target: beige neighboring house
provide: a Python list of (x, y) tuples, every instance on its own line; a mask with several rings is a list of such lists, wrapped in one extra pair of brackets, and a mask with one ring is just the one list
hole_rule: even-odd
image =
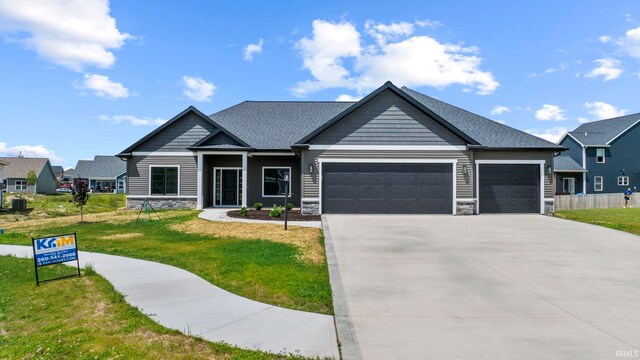
[[(33, 193), (52, 194), (56, 193), (57, 183), (55, 175), (48, 158), (1, 157), (0, 162), (7, 163), (3, 167), (3, 183), (5, 187), (4, 191), (8, 193)], [(36, 185), (28, 185), (27, 180), (27, 175), (30, 170), (34, 170), (37, 176), (37, 181)]]
[[(0, 161), (0, 184), (2, 184), (2, 186), (0, 186), (0, 190), (4, 190), (4, 166), (8, 165), (7, 164), (6, 162), (2, 161)], [(1, 208), (1, 203), (0, 206)]]

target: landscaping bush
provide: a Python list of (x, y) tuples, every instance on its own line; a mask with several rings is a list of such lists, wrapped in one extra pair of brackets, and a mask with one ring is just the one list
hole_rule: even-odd
[(295, 206), (291, 203), (287, 203), (286, 207), (288, 211), (291, 211), (294, 207)]
[(240, 211), (240, 215), (245, 216), (247, 216), (249, 211), (248, 211), (247, 207), (242, 207)]
[(270, 209), (269, 216), (276, 218), (281, 216), (283, 210), (282, 207), (274, 204), (274, 205), (271, 211)]
[(256, 210), (261, 210), (263, 207), (264, 206), (263, 203), (257, 202), (255, 204), (254, 202), (253, 208)]

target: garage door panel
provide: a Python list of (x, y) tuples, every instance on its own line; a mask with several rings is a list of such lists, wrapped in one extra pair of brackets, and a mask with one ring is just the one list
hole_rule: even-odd
[(538, 164), (481, 164), (479, 167), (479, 191), (480, 213), (538, 213), (540, 210), (540, 168)]
[(355, 190), (353, 186), (331, 186), (327, 188), (327, 193), (326, 195), (328, 200), (341, 199), (355, 199), (356, 195)]
[[(356, 163), (342, 163), (338, 164), (323, 163), (323, 192), (322, 207), (324, 213), (434, 213), (451, 214), (453, 204), (453, 185), (452, 164), (448, 163), (440, 164), (402, 164), (386, 163), (382, 164)], [(343, 188), (338, 187), (339, 193), (334, 193), (335, 185), (334, 180), (343, 183), (350, 183), (353, 194), (346, 194)]]

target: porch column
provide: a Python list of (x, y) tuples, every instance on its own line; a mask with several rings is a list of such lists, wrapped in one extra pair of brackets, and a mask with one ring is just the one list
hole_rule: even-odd
[(197, 209), (202, 209), (203, 207), (203, 154), (199, 152), (197, 154)]
[(247, 206), (247, 165), (248, 155), (246, 151), (242, 155), (242, 206), (245, 207)]

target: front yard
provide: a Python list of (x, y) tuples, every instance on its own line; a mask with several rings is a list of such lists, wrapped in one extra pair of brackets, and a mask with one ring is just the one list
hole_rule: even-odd
[[(282, 359), (288, 357), (252, 351), (243, 350), (190, 337), (162, 327), (125, 302), (123, 296), (115, 291), (106, 280), (89, 270), (85, 270), (82, 278), (71, 278), (35, 287), (33, 260), (0, 256), (0, 343), (0, 359), (24, 359), (28, 358), (47, 359), (231, 359)], [(61, 264), (41, 269), (47, 277), (69, 274), (69, 269), (64, 269)]]
[(332, 300), (321, 230), (312, 228), (291, 227), (285, 232), (280, 225), (211, 222), (197, 218), (198, 211), (159, 211), (161, 221), (154, 218), (149, 222), (136, 221), (137, 211), (118, 211), (85, 216), (85, 223), (77, 226), (78, 216), (7, 222), (3, 224), (6, 234), (0, 236), (0, 243), (8, 244), (31, 245), (31, 237), (77, 232), (79, 248), (83, 250), (150, 260), (175, 266), (189, 271), (226, 290), (251, 299), (288, 308), (327, 314), (332, 314)]
[(582, 210), (560, 211), (556, 212), (556, 216), (563, 218), (592, 224), (606, 227), (627, 232), (638, 235), (640, 235), (640, 208), (612, 208), (610, 209), (598, 209)]
[[(11, 222), (75, 215), (79, 215), (79, 208), (73, 203), (71, 194), (39, 195), (41, 194), (3, 194), (3, 211), (0, 211), (0, 228), (4, 224)], [(91, 195), (87, 203), (84, 207), (85, 214), (94, 213), (110, 212), (125, 206), (125, 194), (101, 194), (97, 193)], [(13, 212), (9, 210), (11, 206), (11, 200), (16, 197), (21, 197), (27, 199), (27, 211), (21, 212)]]

